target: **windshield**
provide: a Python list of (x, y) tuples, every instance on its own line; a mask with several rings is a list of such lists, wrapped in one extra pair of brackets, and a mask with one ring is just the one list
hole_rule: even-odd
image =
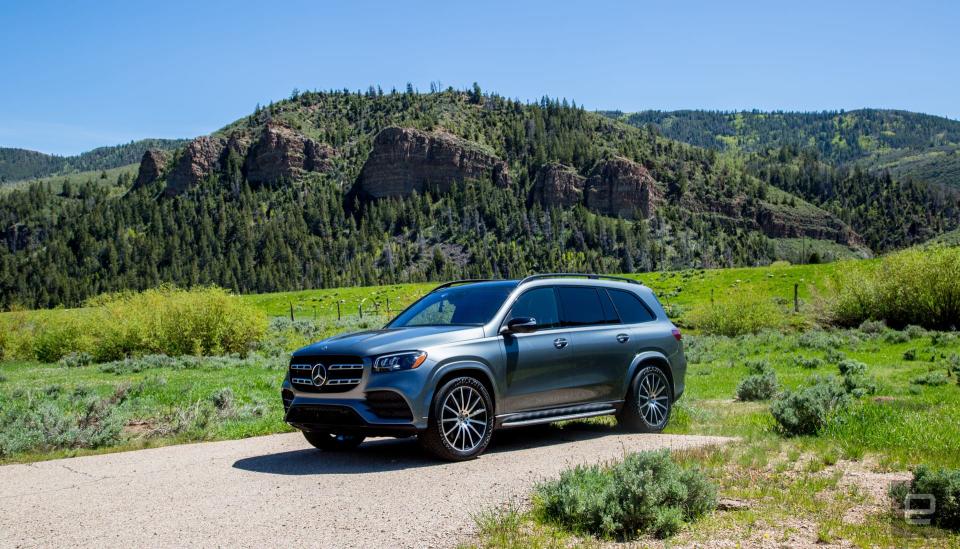
[(430, 293), (401, 314), (386, 326), (392, 328), (399, 327), (441, 325), (482, 325), (491, 320), (493, 316), (517, 283), (504, 283), (488, 284), (484, 283), (448, 288)]

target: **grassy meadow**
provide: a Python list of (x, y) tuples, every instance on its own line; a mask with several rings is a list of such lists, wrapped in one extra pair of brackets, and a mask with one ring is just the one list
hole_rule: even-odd
[[(673, 454), (679, 464), (696, 468), (715, 485), (720, 500), (737, 502), (691, 523), (675, 522), (670, 543), (700, 544), (713, 540), (762, 544), (831, 543), (860, 546), (920, 545), (960, 546), (958, 534), (932, 527), (908, 527), (897, 517), (885, 493), (894, 481), (908, 479), (916, 466), (960, 469), (960, 336), (954, 331), (937, 331), (914, 325), (891, 327), (871, 317), (889, 310), (881, 305), (890, 284), (909, 288), (910, 280), (885, 281), (893, 264), (921, 284), (939, 271), (926, 265), (957, 262), (955, 252), (933, 249), (889, 259), (809, 265), (778, 264), (754, 268), (647, 273), (633, 276), (654, 289), (683, 332), (688, 360), (687, 391), (675, 407), (667, 433), (735, 436), (741, 440), (725, 447)], [(204, 440), (237, 438), (285, 431), (278, 393), (289, 351), (338, 332), (379, 327), (394, 313), (434, 287), (432, 283), (232, 296), (214, 288), (185, 293), (171, 289), (98, 298), (82, 309), (2, 313), (4, 361), (0, 362), (0, 462), (18, 462)], [(551, 522), (534, 494), (529, 501), (479, 516), (476, 545), (487, 547), (548, 547), (601, 543), (597, 538)], [(771, 414), (771, 404), (822, 382), (843, 388), (844, 406), (826, 411), (822, 424), (813, 434), (793, 435)], [(767, 400), (748, 401), (737, 398), (740, 382), (759, 371), (773, 378), (776, 393)], [(578, 428), (613, 429), (611, 417), (576, 423)], [(854, 374), (840, 372), (843, 365), (856, 364)], [(794, 287), (798, 292), (799, 313), (794, 311)], [(927, 302), (938, 297), (915, 291)], [(947, 319), (956, 312), (937, 309)], [(645, 544), (664, 543), (646, 536)]]

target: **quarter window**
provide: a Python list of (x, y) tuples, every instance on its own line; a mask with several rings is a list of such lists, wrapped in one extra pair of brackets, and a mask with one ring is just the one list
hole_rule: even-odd
[(604, 304), (596, 288), (576, 286), (561, 286), (557, 288), (562, 312), (562, 325), (570, 327), (609, 324), (614, 324), (620, 322), (609, 303)]
[(648, 307), (633, 293), (627, 291), (610, 289), (608, 292), (623, 323), (631, 324), (653, 321), (655, 317)]

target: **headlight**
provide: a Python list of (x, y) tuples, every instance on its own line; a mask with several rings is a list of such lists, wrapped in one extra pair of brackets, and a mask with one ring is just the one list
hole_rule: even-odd
[(414, 369), (420, 366), (424, 362), (427, 357), (427, 353), (422, 351), (412, 351), (381, 356), (376, 359), (374, 365), (374, 371), (381, 372), (388, 372)]

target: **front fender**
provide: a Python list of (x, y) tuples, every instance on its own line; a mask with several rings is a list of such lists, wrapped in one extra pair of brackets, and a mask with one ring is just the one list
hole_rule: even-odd
[(471, 373), (483, 375), (493, 390), (492, 397), (494, 401), (494, 415), (500, 399), (500, 388), (495, 381), (496, 377), (490, 365), (478, 360), (456, 360), (441, 365), (433, 369), (430, 376), (428, 385), (429, 389), (424, 394), (421, 409), (425, 412), (424, 420), (428, 417), (434, 396), (439, 387), (439, 381), (448, 375), (454, 373)]

